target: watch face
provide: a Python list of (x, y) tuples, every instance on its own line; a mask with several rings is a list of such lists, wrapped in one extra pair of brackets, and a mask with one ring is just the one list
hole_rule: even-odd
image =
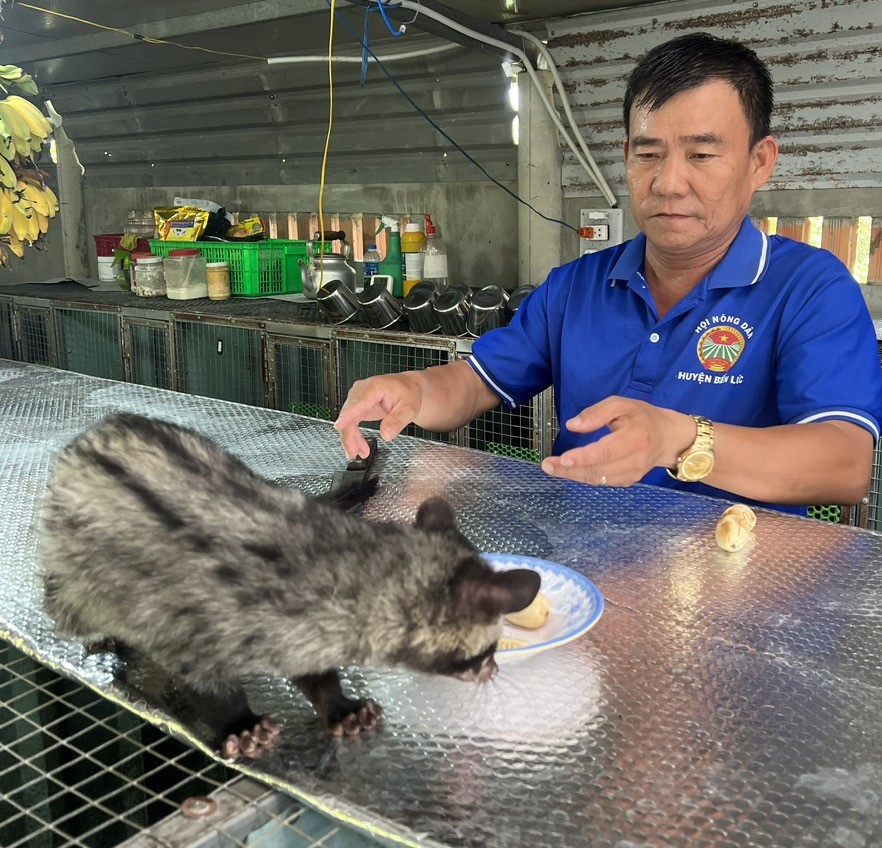
[(705, 477), (712, 471), (714, 463), (714, 455), (711, 451), (699, 450), (691, 453), (682, 459), (679, 470), (679, 475), (682, 479), (690, 481), (696, 481)]

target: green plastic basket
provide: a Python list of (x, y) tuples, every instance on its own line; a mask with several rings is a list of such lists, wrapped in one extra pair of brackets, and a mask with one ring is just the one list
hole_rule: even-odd
[(808, 516), (820, 520), (837, 523), (841, 521), (842, 515), (842, 507), (837, 505), (816, 505), (808, 507)]
[(208, 262), (227, 262), (230, 271), (231, 295), (242, 297), (257, 297), (280, 294), (300, 293), (302, 289), (301, 262), (308, 263), (307, 242), (303, 240), (268, 239), (257, 242), (225, 243), (215, 242), (175, 242), (150, 239), (150, 249), (155, 255), (167, 257), (171, 250), (197, 248)]

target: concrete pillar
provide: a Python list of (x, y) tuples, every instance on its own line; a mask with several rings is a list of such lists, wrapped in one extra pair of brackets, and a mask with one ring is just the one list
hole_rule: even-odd
[[(561, 166), (562, 156), (557, 129), (541, 102), (527, 73), (522, 71), (518, 77), (519, 103), (518, 194), (546, 216), (560, 219), (562, 212)], [(561, 263), (561, 225), (544, 220), (522, 204), (518, 204), (519, 285), (542, 283), (550, 270)], [(554, 103), (551, 91), (552, 78), (550, 71), (536, 71), (550, 101)]]
[(83, 170), (73, 144), (62, 126), (56, 128), (55, 133), (58, 184), (59, 212), (63, 248), (64, 270), (65, 275), (74, 279), (89, 278), (89, 259), (90, 253), (89, 236), (86, 229), (83, 189)]

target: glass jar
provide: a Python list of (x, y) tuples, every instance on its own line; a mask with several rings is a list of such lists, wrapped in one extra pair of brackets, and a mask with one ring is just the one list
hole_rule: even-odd
[(167, 292), (168, 298), (177, 300), (204, 298), (208, 298), (208, 292), (205, 260), (199, 249), (172, 249), (165, 261)]
[(149, 239), (156, 237), (156, 229), (154, 216), (152, 212), (141, 212), (133, 210), (129, 212), (127, 222), (124, 228), (124, 235), (134, 235), (142, 238)]
[(163, 266), (163, 261), (161, 257), (152, 255), (136, 254), (137, 258), (132, 269), (132, 290), (134, 294), (143, 297), (165, 296), (166, 292), (166, 285)]
[(219, 262), (207, 262), (206, 266), (208, 297), (212, 300), (225, 300), (230, 298), (231, 294), (230, 273), (228, 263), (224, 261)]

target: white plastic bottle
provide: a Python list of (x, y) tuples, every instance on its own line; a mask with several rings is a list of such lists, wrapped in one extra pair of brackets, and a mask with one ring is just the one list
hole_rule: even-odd
[(433, 223), (430, 215), (425, 215), (426, 224), (425, 229), (426, 240), (421, 250), (422, 262), (422, 281), (434, 282), (440, 292), (448, 287), (448, 259), (446, 247), (438, 234), (437, 228)]
[(379, 265), (381, 261), (381, 257), (377, 249), (377, 244), (369, 244), (367, 250), (364, 254), (363, 259), (365, 281), (369, 280), (371, 276), (375, 275), (379, 273)]

